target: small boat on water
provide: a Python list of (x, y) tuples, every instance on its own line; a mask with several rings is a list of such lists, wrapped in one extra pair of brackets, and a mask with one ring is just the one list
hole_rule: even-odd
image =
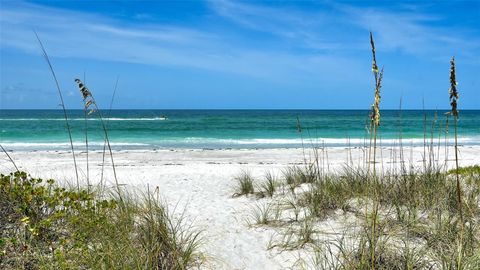
[(169, 118), (165, 115), (161, 115), (156, 119), (161, 120), (166, 120)]

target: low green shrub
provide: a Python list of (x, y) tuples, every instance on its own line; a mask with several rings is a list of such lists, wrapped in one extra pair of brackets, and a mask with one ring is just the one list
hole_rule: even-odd
[(199, 233), (183, 230), (181, 221), (172, 220), (166, 209), (149, 194), (143, 201), (125, 194), (115, 196), (102, 194), (83, 189), (71, 190), (58, 186), (53, 179), (45, 180), (31, 177), (24, 172), (17, 172), (7, 175), (0, 175), (0, 269), (184, 269), (195, 261), (195, 256), (199, 241)]

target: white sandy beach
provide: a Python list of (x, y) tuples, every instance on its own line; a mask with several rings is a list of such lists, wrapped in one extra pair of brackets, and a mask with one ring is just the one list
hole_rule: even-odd
[[(235, 183), (234, 178), (242, 170), (247, 170), (260, 179), (267, 170), (279, 175), (285, 167), (304, 163), (303, 149), (257, 149), (199, 150), (173, 149), (171, 150), (139, 151), (115, 151), (114, 155), (119, 181), (131, 188), (145, 189), (148, 183), (151, 189), (159, 187), (160, 193), (171, 209), (176, 208), (177, 213), (184, 211), (187, 218), (196, 228), (202, 230), (204, 240), (202, 250), (208, 257), (202, 267), (208, 269), (278, 269), (292, 267), (301, 253), (297, 251), (280, 253), (276, 250), (267, 250), (267, 246), (273, 231), (267, 228), (248, 226), (246, 221), (258, 199), (251, 197), (233, 197)], [(62, 151), (39, 151), (35, 152), (10, 152), (20, 169), (28, 172), (33, 176), (56, 179), (74, 184), (74, 171), (71, 153)], [(362, 165), (364, 151), (358, 148), (349, 150), (338, 146), (320, 154), (326, 167), (332, 170), (340, 170), (351, 156), (354, 166)], [(480, 164), (480, 146), (463, 146), (459, 148), (461, 166)], [(99, 180), (102, 156), (101, 152), (91, 152), (89, 156), (90, 160), (90, 177), (94, 182)], [(405, 159), (417, 166), (422, 166), (423, 147), (406, 148), (404, 150)], [(383, 163), (378, 163), (377, 168), (389, 169), (399, 164), (391, 162), (392, 148), (385, 148), (378, 155), (378, 160), (383, 155)], [(77, 161), (79, 165), (81, 178), (85, 179), (86, 168), (85, 153), (78, 153)], [(3, 154), (0, 160), (0, 171), (4, 173), (12, 170), (12, 166)], [(108, 167), (106, 177), (112, 181), (111, 168)], [(446, 158), (439, 156), (439, 163), (443, 164)], [(453, 159), (453, 147), (448, 155)], [(449, 167), (454, 166), (454, 161), (449, 161)], [(310, 153), (305, 153), (308, 160)], [(444, 153), (444, 148), (439, 151)]]

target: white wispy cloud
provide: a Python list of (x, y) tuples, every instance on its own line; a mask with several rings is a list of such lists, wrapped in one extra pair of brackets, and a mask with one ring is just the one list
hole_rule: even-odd
[[(443, 27), (432, 27), (429, 22), (442, 19), (410, 8), (401, 12), (344, 5), (331, 5), (328, 10), (310, 10), (267, 6), (243, 2), (217, 1), (208, 3), (215, 21), (227, 20), (233, 24), (223, 27), (178, 26), (161, 23), (134, 23), (118, 20), (97, 14), (49, 7), (23, 2), (9, 2), (0, 8), (1, 40), (0, 48), (12, 48), (40, 56), (40, 52), (32, 29), (37, 31), (44, 42), (50, 55), (56, 57), (102, 60), (170, 67), (182, 67), (228, 73), (292, 85), (292, 88), (306, 82), (316, 85), (324, 91), (328, 91), (328, 84), (341, 88), (342, 84), (363, 87), (370, 82), (363, 79), (369, 75), (369, 56), (368, 31), (374, 30), (379, 51), (402, 51), (409, 54), (435, 59), (448, 57), (453, 54), (463, 56), (478, 64), (479, 45), (478, 36), (466, 38), (464, 32)], [(242, 35), (244, 29), (272, 37), (263, 47), (261, 42), (251, 45), (250, 35)], [(356, 55), (360, 52), (364, 53), (361, 57)], [(395, 80), (393, 73), (389, 80)]]
[[(87, 13), (48, 7), (27, 3), (19, 3), (12, 5), (5, 5), (0, 11), (0, 17), (2, 42), (0, 46), (19, 49), (35, 54), (40, 54), (33, 32), (34, 28), (43, 40), (51, 56), (62, 57), (81, 58), (165, 66), (176, 66), (196, 68), (231, 73), (275, 80), (282, 80), (287, 75), (327, 72), (334, 72), (337, 67), (337, 62), (350, 61), (346, 59), (338, 59), (332, 62), (332, 57), (327, 55), (298, 55), (285, 51), (268, 48), (255, 48), (237, 45), (234, 40), (225, 40), (221, 33), (212, 32), (207, 29), (197, 29), (172, 25), (150, 24), (134, 25), (97, 15)], [(324, 64), (319, 62), (320, 58), (325, 58)]]
[(277, 36), (295, 43), (297, 46), (312, 49), (329, 51), (338, 50), (346, 48), (357, 48), (351, 44), (345, 44), (338, 34), (331, 36), (342, 22), (338, 20), (337, 16), (328, 12), (320, 10), (311, 11), (299, 10), (291, 8), (271, 7), (264, 6), (243, 2), (224, 0), (218, 1), (208, 1), (212, 10), (221, 16), (237, 24), (249, 29)]
[(380, 50), (400, 50), (410, 54), (430, 57), (434, 59), (442, 59), (443, 61), (451, 55), (462, 55), (473, 62), (479, 63), (474, 56), (480, 51), (480, 39), (476, 36), (469, 35), (469, 29), (453, 28), (446, 26), (432, 26), (433, 23), (441, 22), (443, 18), (437, 15), (426, 14), (416, 10), (400, 11), (394, 12), (386, 10), (369, 8), (360, 8), (348, 6), (343, 6), (339, 9), (346, 14), (354, 24), (365, 29), (374, 31)]
[(365, 40), (365, 32), (374, 31), (379, 50), (384, 51), (392, 51), (399, 50), (409, 54), (443, 60), (451, 55), (462, 55), (473, 63), (479, 63), (476, 56), (480, 50), (480, 41), (478, 30), (472, 34), (472, 29), (452, 28), (445, 26), (432, 26), (433, 23), (441, 22), (444, 18), (438, 15), (425, 13), (423, 5), (401, 5), (392, 10), (370, 7), (359, 7), (346, 4), (326, 3), (327, 10), (310, 10), (286, 9), (263, 6), (256, 4), (226, 0), (208, 2), (214, 11), (221, 16), (241, 26), (254, 30), (273, 34), (298, 43), (308, 48), (330, 50), (329, 53), (333, 53), (343, 50), (367, 49), (369, 45)]

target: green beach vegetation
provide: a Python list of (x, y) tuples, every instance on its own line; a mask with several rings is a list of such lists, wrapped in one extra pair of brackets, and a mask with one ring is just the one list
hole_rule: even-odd
[[(313, 174), (310, 168), (295, 167), (296, 171), (304, 171), (293, 176), (282, 177), (275, 193), (252, 210), (250, 224), (268, 226), (274, 233), (268, 248), (290, 251), (304, 249), (311, 255), (300, 257), (298, 263), (308, 268), (323, 269), (480, 269), (480, 174), (477, 166), (459, 168), (459, 177), (462, 188), (460, 203), (457, 196), (456, 177), (457, 170), (443, 171), (439, 169), (425, 170), (406, 167), (404, 173), (390, 172), (380, 174), (375, 177), (364, 168), (345, 167), (342, 172), (321, 174), (315, 166)], [(304, 175), (315, 175), (310, 182), (305, 182)], [(255, 183), (260, 183), (264, 180), (251, 177)], [(464, 209), (463, 224), (459, 209)], [(263, 197), (260, 191), (256, 198)], [(337, 225), (330, 228), (332, 222)]]
[(181, 215), (173, 217), (166, 207), (158, 200), (158, 194), (151, 192), (144, 193), (124, 192), (118, 194), (113, 191), (104, 190), (70, 189), (60, 186), (52, 179), (45, 180), (31, 177), (27, 173), (18, 171), (7, 175), (0, 174), (0, 269), (184, 269), (198, 262), (197, 248), (200, 243), (200, 234), (185, 223)]
[[(250, 223), (259, 226), (269, 226), (274, 233), (267, 248), (283, 251), (303, 250), (307, 253), (299, 257), (295, 266), (300, 268), (331, 269), (480, 269), (480, 167), (476, 165), (462, 168), (458, 166), (457, 122), (458, 118), (457, 104), (458, 94), (456, 87), (454, 58), (451, 62), (450, 89), (451, 110), (446, 117), (445, 143), (433, 144), (433, 134), (437, 119), (432, 124), (432, 143), (424, 142), (423, 167), (417, 168), (405, 158), (401, 130), (399, 134), (399, 143), (396, 150), (392, 149), (396, 156), (394, 162), (399, 165), (389, 170), (377, 170), (377, 139), (380, 129), (380, 92), (383, 69), (379, 72), (376, 60), (374, 41), (370, 34), (373, 58), (372, 70), (375, 78), (374, 101), (370, 117), (368, 153), (363, 164), (357, 167), (347, 161), (341, 171), (331, 172), (328, 168), (328, 155), (323, 147), (314, 146), (310, 151), (312, 158), (302, 166), (295, 166), (286, 168), (274, 191), (262, 205), (253, 209)], [(447, 151), (448, 116), (453, 116), (455, 128), (454, 157), (455, 169), (447, 170), (448, 155), (444, 162), (439, 160), (440, 151)], [(237, 181), (245, 179), (263, 186), (265, 182), (243, 172)], [(257, 198), (264, 198), (264, 191), (257, 191)]]

